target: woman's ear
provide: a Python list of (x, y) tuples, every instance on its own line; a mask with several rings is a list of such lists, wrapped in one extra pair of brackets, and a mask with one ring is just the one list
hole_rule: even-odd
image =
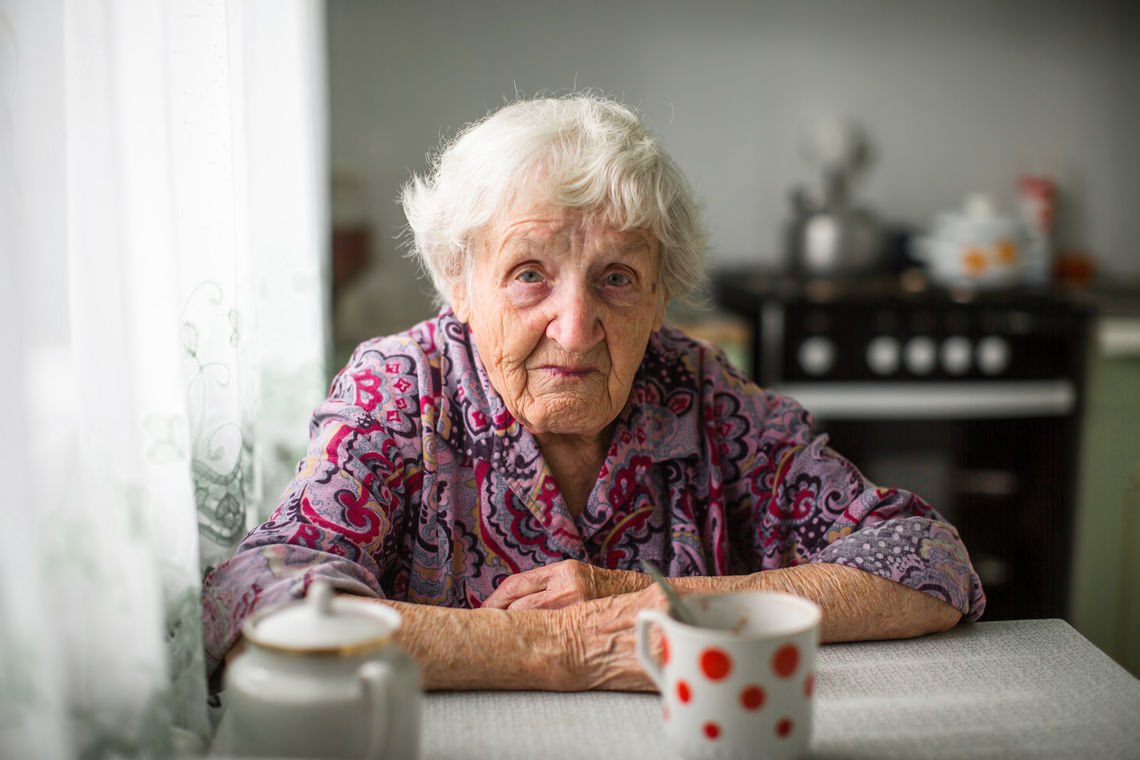
[(466, 323), (469, 321), (470, 311), (470, 306), (467, 297), (467, 287), (463, 284), (455, 284), (451, 286), (451, 300), (452, 308), (456, 316), (461, 322)]
[(662, 328), (667, 310), (669, 299), (662, 294), (660, 298), (652, 329), (655, 331)]
[(464, 323), (469, 323), (471, 314), (471, 294), (475, 268), (474, 253), (477, 249), (474, 243), (465, 250), (460, 258), (455, 263), (460, 271), (451, 270), (448, 274), (453, 281), (450, 287), (450, 292), (452, 309), (458, 319)]

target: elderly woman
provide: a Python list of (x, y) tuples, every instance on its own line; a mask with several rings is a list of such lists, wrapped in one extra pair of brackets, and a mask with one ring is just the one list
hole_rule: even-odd
[(621, 105), (588, 95), (513, 103), (468, 128), (440, 151), (430, 177), (413, 179), (402, 195), (415, 249), (445, 306), (437, 317), (398, 335), (371, 340), (358, 347), (313, 418), (309, 450), (275, 512), (208, 578), (204, 588), (207, 652), (216, 667), (238, 640), (242, 621), (255, 610), (299, 597), (314, 578), (398, 609), (404, 617), (400, 643), (422, 664), (427, 688), (651, 689), (634, 655), (633, 625), (637, 611), (664, 601), (638, 564), (644, 558), (660, 565), (680, 592), (773, 589), (806, 596), (822, 605), (824, 641), (916, 636), (980, 617), (985, 597), (956, 530), (914, 494), (873, 485), (811, 430), (810, 415), (795, 402), (757, 387), (727, 363), (721, 352), (664, 324), (666, 305), (702, 283), (703, 240), (698, 213), (684, 177), (635, 115)]

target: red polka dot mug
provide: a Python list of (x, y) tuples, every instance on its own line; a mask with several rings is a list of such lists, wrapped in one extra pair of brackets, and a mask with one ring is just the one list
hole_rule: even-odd
[[(682, 758), (792, 758), (808, 755), (812, 726), (812, 700), (821, 615), (819, 606), (805, 599), (776, 591), (685, 596), (700, 625), (684, 625), (663, 610), (641, 611), (637, 621), (637, 651), (639, 659), (661, 692), (664, 727), (670, 743)], [(651, 653), (650, 630), (652, 625), (660, 626), (664, 645), (660, 660)]]

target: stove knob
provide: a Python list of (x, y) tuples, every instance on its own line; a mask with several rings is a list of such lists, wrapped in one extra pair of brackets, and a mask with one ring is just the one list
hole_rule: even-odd
[(934, 369), (937, 359), (937, 349), (933, 340), (926, 336), (917, 336), (910, 339), (904, 347), (903, 354), (904, 363), (909, 371), (915, 375), (926, 375)]
[(866, 351), (866, 363), (875, 374), (882, 376), (890, 375), (897, 371), (900, 363), (900, 345), (897, 339), (888, 335), (878, 335), (868, 343)]
[(983, 338), (978, 342), (976, 361), (981, 371), (988, 375), (997, 375), (1004, 371), (1010, 364), (1011, 352), (1009, 344), (1003, 337), (992, 335)]
[(829, 338), (822, 336), (813, 336), (806, 339), (801, 343), (798, 353), (798, 359), (801, 369), (809, 375), (814, 376), (820, 376), (826, 374), (834, 366), (836, 358), (836, 351), (834, 343)]
[(940, 357), (943, 369), (950, 375), (959, 376), (965, 374), (971, 367), (973, 348), (969, 339), (961, 336), (953, 336), (942, 342)]

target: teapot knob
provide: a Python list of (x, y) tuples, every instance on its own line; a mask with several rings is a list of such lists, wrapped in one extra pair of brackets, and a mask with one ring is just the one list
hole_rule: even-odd
[(310, 583), (306, 595), (306, 602), (317, 615), (327, 616), (332, 614), (332, 606), (333, 590), (331, 585), (326, 581), (320, 580), (316, 580)]

